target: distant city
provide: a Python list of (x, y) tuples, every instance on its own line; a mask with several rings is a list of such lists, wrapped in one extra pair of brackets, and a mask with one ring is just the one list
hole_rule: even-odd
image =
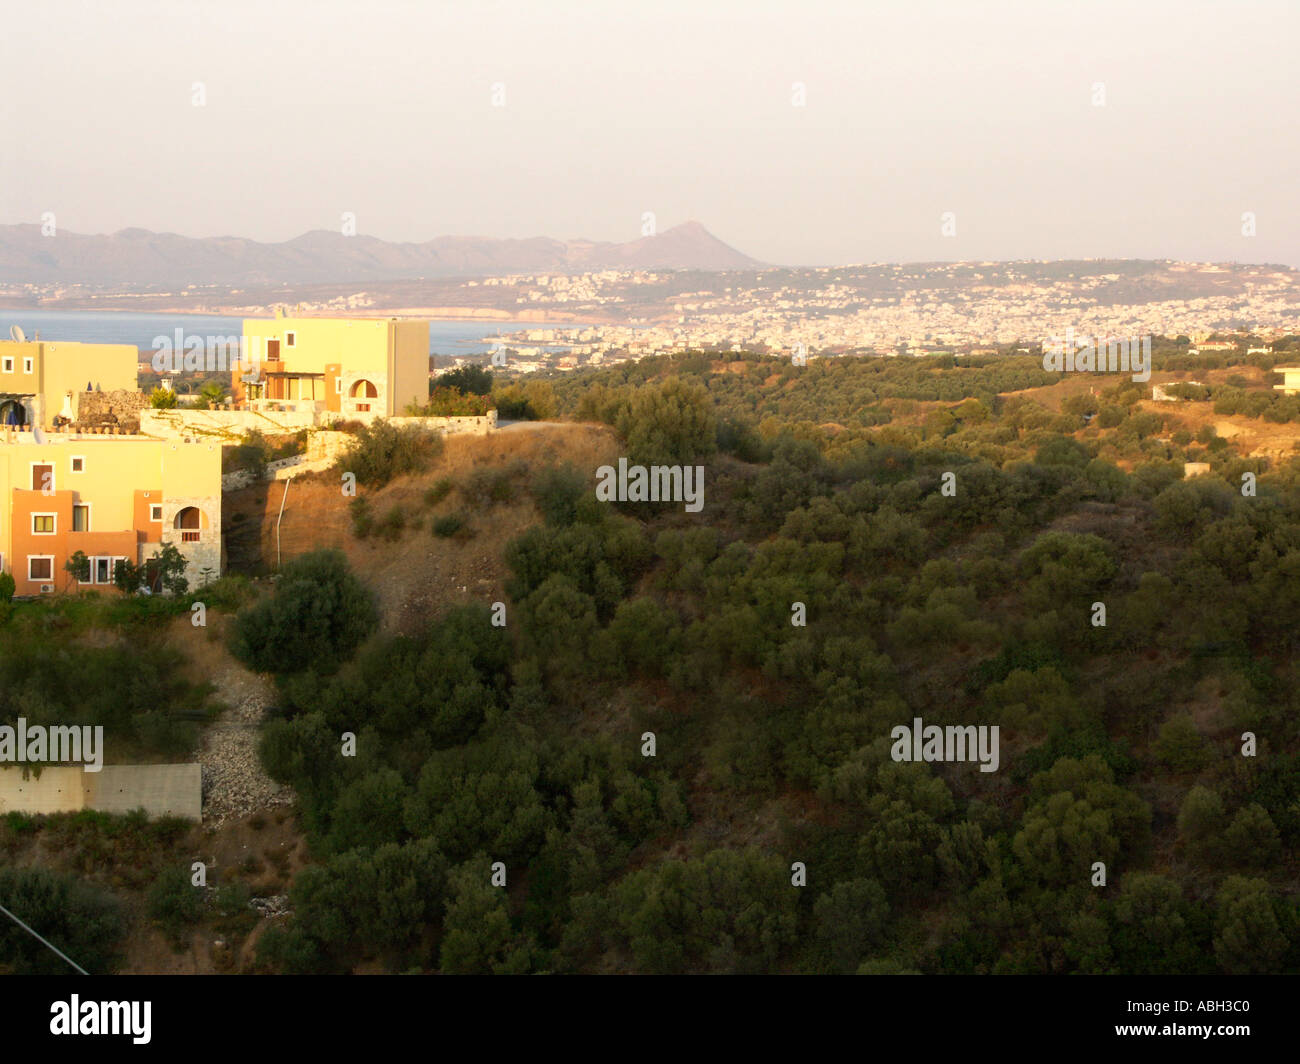
[(13, 311), (86, 309), (238, 316), (262, 314), (279, 305), (301, 315), (412, 316), (465, 325), (433, 331), (439, 369), (486, 361), (495, 350), (497, 367), (509, 374), (566, 371), (681, 350), (746, 351), (793, 356), (910, 356), (985, 353), (1013, 344), (1035, 349), (1048, 336), (1069, 329), (1093, 335), (1185, 335), (1196, 341), (1221, 332), (1250, 333), (1264, 340), (1294, 332), (1300, 319), (1300, 273), (1284, 266), (1129, 260), (1082, 260), (1061, 262), (882, 264), (712, 271), (687, 269), (606, 269), (574, 273), (524, 272), (484, 277), (379, 281), (368, 285), (188, 286), (181, 289), (32, 283), (0, 285), (0, 305)]
[(988, 353), (997, 346), (1022, 343), (1036, 346), (1053, 330), (1073, 329), (1098, 335), (1185, 335), (1197, 341), (1220, 331), (1242, 331), (1268, 338), (1296, 331), (1300, 306), (1300, 274), (1283, 267), (1248, 267), (1179, 263), (881, 265), (755, 272), (685, 291), (664, 292), (674, 279), (652, 272), (608, 272), (575, 276), (524, 275), (466, 283), (506, 289), (517, 305), (558, 310), (569, 307), (590, 318), (623, 310), (626, 321), (584, 326), (558, 325), (525, 329), (500, 338), (516, 353), (508, 365), (519, 373), (615, 362), (679, 350), (749, 351), (806, 357), (853, 355), (911, 356)]

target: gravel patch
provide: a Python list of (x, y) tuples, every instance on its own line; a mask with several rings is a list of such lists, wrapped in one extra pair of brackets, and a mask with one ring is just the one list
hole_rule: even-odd
[(198, 756), (202, 767), (203, 817), (205, 826), (218, 827), (231, 820), (240, 819), (258, 811), (291, 804), (296, 798), (292, 789), (276, 782), (266, 775), (257, 756), (258, 729), (267, 708), (266, 696), (258, 693), (248, 693), (239, 698), (235, 705), (207, 729)]

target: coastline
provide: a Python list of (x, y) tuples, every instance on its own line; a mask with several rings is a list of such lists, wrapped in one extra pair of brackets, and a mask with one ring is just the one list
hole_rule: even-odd
[[(520, 322), (532, 324), (620, 324), (618, 319), (589, 313), (581, 315), (537, 308), (509, 310), (492, 307), (436, 307), (367, 307), (350, 310), (308, 311), (303, 316), (339, 316), (363, 318), (414, 317), (447, 322)], [(105, 313), (176, 315), (207, 317), (269, 317), (280, 303), (249, 305), (171, 305), (143, 307), (120, 304), (116, 301), (93, 301), (49, 302), (35, 304), (0, 299), (0, 312)]]

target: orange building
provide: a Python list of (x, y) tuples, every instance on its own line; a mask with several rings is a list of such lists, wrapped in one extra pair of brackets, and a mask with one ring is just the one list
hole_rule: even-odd
[[(0, 568), (14, 576), (17, 595), (35, 595), (93, 587), (114, 587), (113, 574), (119, 560), (143, 565), (166, 544), (174, 544), (188, 561), (186, 576), (192, 586), (221, 572), (220, 511), (221, 502), (220, 447), (216, 442), (66, 434), (9, 433), (0, 436)], [(66, 570), (66, 563), (79, 551), (91, 562), (88, 578), (81, 582)]]

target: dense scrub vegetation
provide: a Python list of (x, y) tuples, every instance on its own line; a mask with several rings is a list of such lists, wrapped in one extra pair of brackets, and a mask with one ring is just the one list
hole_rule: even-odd
[[(597, 502), (592, 468), (495, 466), (431, 482), (413, 512), (353, 510), (354, 529), (408, 549), (434, 549), (522, 497), (534, 502), (539, 520), (508, 545), (506, 601), (452, 609), (411, 635), (380, 634), (371, 596), (338, 553), (294, 560), (255, 602), (237, 578), (173, 599), (79, 595), (15, 605), (0, 585), (0, 723), (103, 723), (112, 742), (146, 759), (184, 754), (208, 712), (205, 691), (180, 681), (159, 630), (200, 596), (209, 608), (242, 609), (228, 630), (236, 655), (277, 679), (279, 701), (259, 743), (267, 770), (295, 787), (314, 862), (293, 882), (290, 917), (261, 936), (259, 962), (273, 972), (343, 972), (374, 961), (391, 971), (538, 972), (1234, 973), (1300, 971), (1295, 853), (1300, 837), (1300, 743), (1294, 653), (1300, 621), (1300, 467), (1240, 455), (1211, 429), (1183, 425), (1178, 405), (1143, 407), (1146, 389), (1120, 375), (1048, 407), (1018, 390), (1054, 381), (1034, 358), (824, 361), (798, 368), (776, 359), (686, 355), (519, 385), (464, 379), (466, 390), (492, 386), (524, 415), (596, 418), (616, 428), (629, 462), (702, 465), (706, 505)], [(200, 919), (251, 922), (246, 885), (232, 880), (199, 905), (174, 853), (180, 825), (78, 814), (0, 820), (0, 853), (12, 857), (37, 830), (69, 871), (0, 870), (0, 897), (94, 972), (113, 969), (131, 918), (106, 890), (139, 892), (143, 917), (181, 943)], [(1000, 764), (895, 762), (890, 731), (919, 717), (927, 724), (999, 726)], [(430, 468), (439, 443), (382, 424), (362, 432), (347, 465), (367, 485)], [(12, 971), (58, 971), (62, 962), (10, 924), (0, 951)], [(1184, 385), (1188, 398), (1258, 404), (1268, 385)], [(1231, 370), (1234, 355), (1182, 355), (1176, 342), (1159, 346), (1157, 366)], [(1191, 460), (1211, 472), (1184, 480)]]
[[(23, 913), (26, 921), (40, 929), (44, 935), (60, 944), (87, 971), (99, 973), (114, 970), (128, 926), (120, 905), (112, 895), (69, 876), (37, 868), (0, 868), (0, 906)], [(11, 974), (67, 975), (71, 970), (69, 964), (7, 918), (0, 922), (0, 972)]]
[[(12, 585), (0, 580), (0, 725), (13, 728), (21, 716), (29, 726), (102, 726), (105, 764), (180, 760), (191, 754), (199, 740), (201, 726), (215, 717), (211, 686), (186, 680), (178, 647), (165, 639), (165, 627), (201, 600), (208, 611), (235, 611), (251, 597), (247, 579), (228, 576), (189, 594), (141, 596), (109, 595), (91, 591), (11, 604)], [(138, 923), (127, 896), (147, 890), (161, 874), (189, 867), (184, 838), (191, 832), (191, 822), (169, 818), (150, 821), (141, 811), (119, 816), (86, 810), (52, 815), (0, 814), (0, 902), (93, 974), (112, 973), (124, 958), (127, 936)], [(6, 918), (0, 918), (0, 972), (67, 974), (68, 964)], [(53, 867), (28, 867), (14, 862), (34, 853)], [(187, 902), (202, 904), (186, 880)]]
[(377, 488), (402, 475), (419, 473), (429, 468), (442, 453), (444, 445), (440, 434), (417, 425), (398, 426), (382, 420), (369, 424), (359, 424), (352, 428), (355, 437), (347, 451), (337, 460), (336, 467), (341, 473), (351, 473), (359, 484)]
[(493, 409), (495, 405), (490, 394), (467, 393), (456, 387), (439, 386), (432, 389), (428, 399), (423, 404), (415, 403), (408, 405), (404, 413), (410, 416), (439, 417), (456, 417), (483, 416)]
[(128, 597), (87, 592), (51, 600), (12, 604), (0, 601), (0, 725), (12, 726), (20, 716), (30, 725), (103, 726), (109, 761), (141, 757), (166, 760), (189, 751), (197, 741), (200, 724), (212, 716), (208, 688), (188, 682), (178, 673), (176, 651), (163, 643), (161, 626), (173, 617), (187, 613), (193, 601), (202, 598), (209, 607), (236, 608), (246, 595), (245, 581), (227, 577), (198, 592), (180, 596)]
[[(1300, 469), (1240, 457), (1211, 433), (1181, 438), (1176, 416), (1143, 412), (1140, 387), (1108, 378), (1054, 410), (1005, 392), (1048, 383), (1036, 359), (844, 360), (794, 367), (773, 359), (683, 356), (567, 377), (548, 395), (565, 414), (614, 424), (632, 461), (704, 464), (706, 505), (597, 503), (590, 470), (555, 467), (531, 483), (541, 520), (508, 547), (508, 602), (450, 610), (417, 635), (358, 638), (372, 615), (335, 560), (306, 560), (322, 590), (313, 598), (291, 580), (238, 626), (265, 646), (295, 647), (310, 616), (316, 647), (256, 659), (278, 674), (283, 712), (262, 734), (264, 764), (296, 790), (317, 861), (292, 888), (293, 919), (262, 938), (261, 960), (275, 971), (344, 971), (371, 959), (398, 971), (1182, 972), (1300, 971), (1294, 852), (1300, 837), (1300, 734), (1293, 653), (1300, 625)], [(933, 725), (998, 725), (1001, 765), (901, 763), (891, 757), (890, 730), (919, 717)], [(1210, 474), (1184, 481), (1182, 461), (1208, 461)]]

